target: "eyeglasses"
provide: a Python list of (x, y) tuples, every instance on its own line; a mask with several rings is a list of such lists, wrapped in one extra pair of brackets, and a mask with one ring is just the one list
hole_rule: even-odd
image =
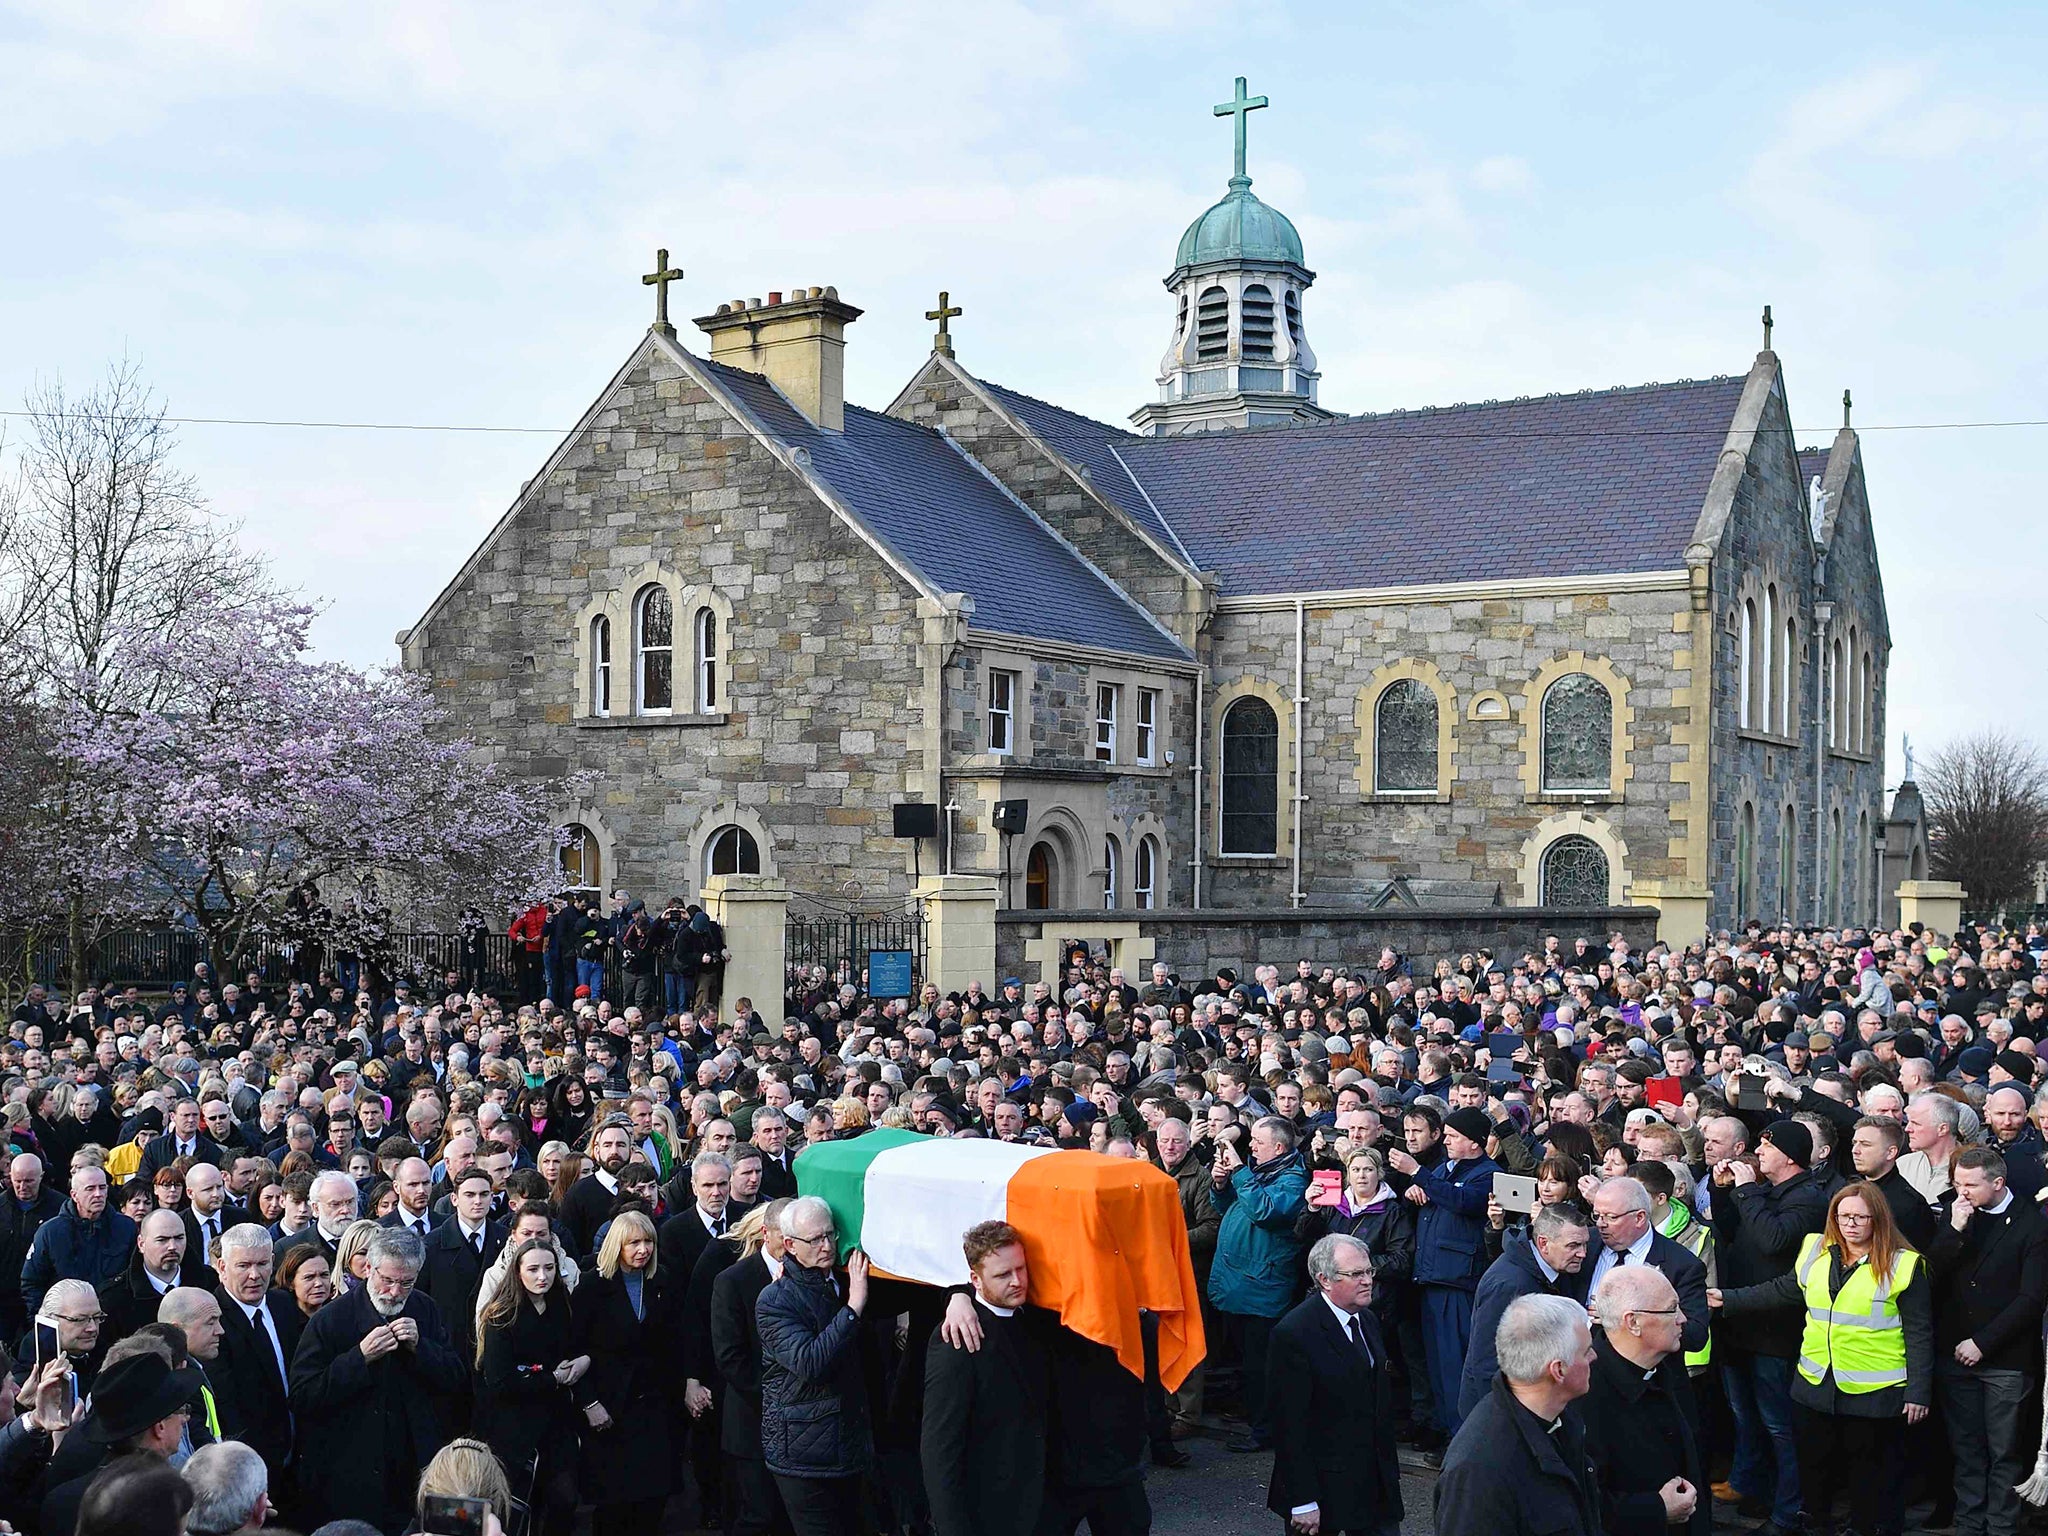
[(1638, 1308), (1630, 1309), (1638, 1317), (1656, 1316), (1671, 1316), (1679, 1314), (1681, 1308), (1675, 1304), (1671, 1307), (1659, 1309)]
[(1333, 1272), (1332, 1279), (1350, 1282), (1372, 1279), (1374, 1272), (1371, 1268), (1361, 1270), (1340, 1270)]
[(822, 1232), (808, 1236), (793, 1236), (787, 1240), (794, 1242), (808, 1244), (823, 1242), (830, 1242), (836, 1239), (836, 1230), (828, 1229)]
[(53, 1314), (53, 1320), (62, 1323), (67, 1323), (76, 1325), (97, 1324), (105, 1321), (106, 1315), (103, 1311), (77, 1316), (69, 1316), (61, 1314)]

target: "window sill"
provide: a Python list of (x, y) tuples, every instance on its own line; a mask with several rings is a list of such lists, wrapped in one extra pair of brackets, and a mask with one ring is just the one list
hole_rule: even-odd
[(1737, 734), (1739, 739), (1758, 743), (1762, 745), (1785, 749), (1798, 750), (1802, 743), (1798, 738), (1746, 727), (1738, 727)]
[(1226, 854), (1218, 853), (1210, 856), (1210, 863), (1215, 866), (1280, 866), (1290, 863), (1290, 855), (1275, 853), (1234, 853)]
[(1832, 747), (1827, 750), (1830, 757), (1846, 761), (1864, 764), (1875, 762), (1874, 755), (1843, 748), (1836, 748)]
[(1622, 796), (1610, 790), (1584, 791), (1547, 790), (1525, 794), (1525, 803), (1531, 805), (1583, 806), (1588, 805), (1614, 805), (1622, 803)]
[(1452, 795), (1446, 790), (1378, 790), (1362, 796), (1363, 804), (1449, 804)]
[(729, 717), (725, 710), (706, 714), (674, 713), (580, 718), (575, 723), (579, 730), (605, 730), (643, 728), (656, 729), (718, 726), (726, 723)]

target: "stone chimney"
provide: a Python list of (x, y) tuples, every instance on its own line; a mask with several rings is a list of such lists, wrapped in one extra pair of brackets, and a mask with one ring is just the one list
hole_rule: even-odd
[(863, 312), (840, 301), (835, 287), (808, 287), (788, 292), (770, 291), (765, 302), (758, 298), (731, 301), (693, 322), (711, 338), (711, 360), (765, 376), (816, 426), (831, 431), (844, 430), (843, 352), (845, 327)]

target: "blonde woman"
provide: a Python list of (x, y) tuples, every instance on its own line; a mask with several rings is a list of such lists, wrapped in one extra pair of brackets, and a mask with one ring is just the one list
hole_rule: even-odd
[(367, 1248), (371, 1235), (379, 1229), (374, 1220), (359, 1219), (348, 1227), (337, 1245), (334, 1267), (334, 1284), (338, 1295), (354, 1290), (367, 1280), (369, 1265)]
[(487, 1444), (465, 1436), (451, 1441), (434, 1456), (420, 1477), (417, 1489), (416, 1526), (425, 1528), (425, 1498), (430, 1495), (480, 1499), (488, 1504), (501, 1529), (510, 1516), (511, 1494), (505, 1470)]
[(585, 1278), (575, 1294), (575, 1308), (590, 1366), (577, 1392), (585, 1423), (582, 1492), (593, 1503), (592, 1536), (638, 1536), (655, 1526), (671, 1487), (671, 1467), (677, 1458), (669, 1433), (669, 1392), (685, 1380), (679, 1329), (681, 1288), (671, 1277), (659, 1271), (655, 1227), (646, 1214), (630, 1209), (613, 1218), (597, 1257), (597, 1274)]

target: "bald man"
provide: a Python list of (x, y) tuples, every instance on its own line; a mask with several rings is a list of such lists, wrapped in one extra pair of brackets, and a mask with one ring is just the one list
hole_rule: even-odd
[(191, 1253), (184, 1214), (161, 1208), (146, 1215), (138, 1227), (136, 1247), (126, 1274), (100, 1289), (99, 1296), (106, 1318), (104, 1336), (108, 1343), (128, 1336), (145, 1324), (156, 1320), (163, 1295), (182, 1286), (211, 1290), (218, 1285), (217, 1273)]
[(433, 1179), (431, 1166), (421, 1158), (407, 1158), (398, 1165), (394, 1180), (394, 1187), (398, 1197), (398, 1207), (380, 1221), (385, 1227), (403, 1227), (416, 1231), (424, 1241), (435, 1224), (432, 1211), (433, 1195)]

